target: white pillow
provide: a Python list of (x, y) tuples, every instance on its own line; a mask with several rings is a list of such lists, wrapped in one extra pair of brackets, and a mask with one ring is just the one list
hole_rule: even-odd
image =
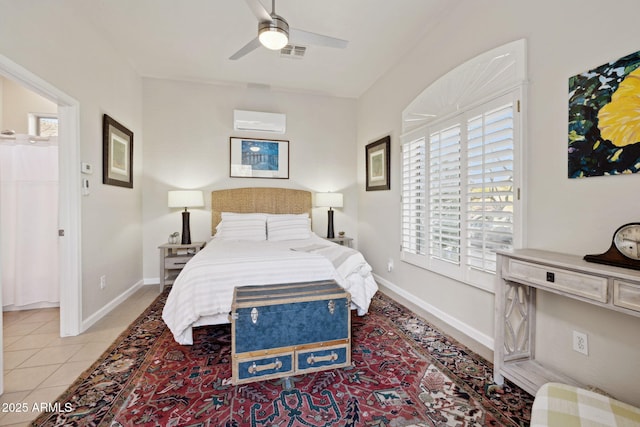
[(243, 214), (239, 213), (222, 212), (222, 221), (216, 228), (216, 235), (223, 240), (266, 241), (266, 214), (258, 213)]
[(308, 214), (287, 214), (275, 215), (269, 214), (267, 217), (267, 230), (268, 240), (272, 241), (295, 240), (311, 238), (310, 220)]

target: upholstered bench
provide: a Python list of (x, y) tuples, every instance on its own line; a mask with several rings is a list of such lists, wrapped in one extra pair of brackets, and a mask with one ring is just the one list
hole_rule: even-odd
[(547, 383), (538, 390), (533, 404), (531, 418), (531, 427), (549, 426), (554, 427), (593, 427), (600, 426), (623, 427), (640, 427), (640, 409), (598, 393), (560, 383)]

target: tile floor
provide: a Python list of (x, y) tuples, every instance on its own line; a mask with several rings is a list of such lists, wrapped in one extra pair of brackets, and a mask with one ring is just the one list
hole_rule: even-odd
[[(26, 426), (39, 414), (32, 408), (37, 404), (52, 402), (85, 370), (100, 356), (117, 337), (158, 295), (158, 286), (144, 286), (124, 302), (82, 334), (74, 337), (59, 338), (59, 312), (58, 308), (8, 312), (3, 312), (4, 386), (4, 393), (0, 398), (0, 426)], [(27, 411), (19, 411), (25, 407)]]

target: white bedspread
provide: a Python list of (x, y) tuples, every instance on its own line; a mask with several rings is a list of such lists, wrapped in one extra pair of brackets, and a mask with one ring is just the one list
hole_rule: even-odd
[(371, 274), (371, 268), (358, 251), (327, 241), (313, 234), (310, 239), (273, 242), (269, 241), (252, 242), (240, 241), (227, 241), (214, 238), (188, 262), (174, 283), (163, 311), (163, 319), (172, 332), (177, 342), (181, 344), (192, 344), (192, 326), (201, 324), (228, 323), (228, 319), (224, 321), (206, 322), (202, 318), (227, 316), (231, 309), (233, 291), (236, 286), (278, 284), (332, 279), (351, 293), (352, 305), (361, 316), (367, 313), (371, 299), (378, 288)]

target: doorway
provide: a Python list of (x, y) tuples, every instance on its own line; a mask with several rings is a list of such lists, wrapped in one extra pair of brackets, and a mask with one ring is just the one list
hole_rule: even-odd
[[(19, 84), (33, 92), (58, 104), (59, 141), (59, 246), (60, 320), (60, 336), (69, 336), (78, 335), (81, 331), (81, 232), (80, 175), (79, 103), (74, 99), (31, 72), (0, 54), (0, 75)], [(2, 350), (2, 319), (0, 316), (0, 365), (3, 364)], [(0, 395), (3, 391), (2, 375), (0, 371)]]
[[(27, 313), (16, 313), (20, 311), (59, 307), (58, 236), (58, 208), (59, 198), (58, 183), (57, 104), (29, 90), (13, 81), (0, 76), (2, 107), (2, 133), (0, 137), (0, 245), (2, 256), (2, 307), (6, 329), (7, 311), (15, 312), (8, 318), (21, 320)], [(5, 343), (7, 338), (5, 329)]]

